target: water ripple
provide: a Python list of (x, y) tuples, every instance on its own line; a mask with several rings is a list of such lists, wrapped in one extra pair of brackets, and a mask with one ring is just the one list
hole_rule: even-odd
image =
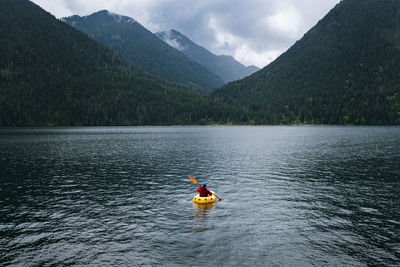
[[(352, 266), (375, 265), (396, 266), (400, 261), (400, 169), (400, 127), (105, 127), (105, 128), (0, 129), (0, 262), (5, 265), (156, 265), (185, 266), (195, 264), (201, 265), (310, 266)], [(188, 180), (187, 176), (193, 176), (201, 182), (205, 181), (225, 200), (206, 207), (194, 206), (192, 199), (197, 186)]]

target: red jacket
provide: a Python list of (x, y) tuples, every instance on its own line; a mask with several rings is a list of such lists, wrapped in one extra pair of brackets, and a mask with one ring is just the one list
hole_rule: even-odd
[(211, 193), (206, 187), (202, 186), (201, 186), (196, 190), (198, 191), (200, 196), (203, 197), (205, 196), (212, 195), (212, 191)]

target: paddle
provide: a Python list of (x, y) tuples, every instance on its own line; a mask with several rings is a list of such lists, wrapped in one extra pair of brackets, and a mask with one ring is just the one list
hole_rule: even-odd
[[(197, 184), (199, 184), (196, 180), (195, 178), (191, 177), (188, 178), (193, 182)], [(220, 201), (223, 200), (225, 199), (219, 197), (214, 193), (211, 194), (215, 195)]]

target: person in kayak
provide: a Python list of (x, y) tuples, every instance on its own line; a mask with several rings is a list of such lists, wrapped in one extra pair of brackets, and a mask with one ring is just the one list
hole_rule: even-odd
[(199, 196), (202, 197), (206, 197), (213, 194), (212, 193), (212, 192), (208, 190), (206, 186), (207, 186), (205, 182), (196, 190), (199, 192)]

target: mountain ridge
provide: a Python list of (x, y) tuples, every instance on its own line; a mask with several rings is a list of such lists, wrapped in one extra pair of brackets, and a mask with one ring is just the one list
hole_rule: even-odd
[[(1, 0), (0, 5), (0, 96), (0, 126), (83, 125), (153, 125), (222, 123), (227, 124), (350, 124), (371, 125), (400, 124), (400, 2), (392, 0), (343, 0), (287, 51), (266, 67), (244, 79), (230, 83), (207, 96), (193, 93), (193, 88), (152, 77), (102, 44), (97, 42), (78, 30), (64, 23), (27, 0)], [(123, 22), (124, 18), (114, 16), (113, 20)]]
[(87, 34), (92, 38), (107, 46), (126, 59), (132, 62), (143, 70), (157, 77), (188, 85), (203, 91), (210, 91), (225, 84), (220, 77), (199, 64), (191, 60), (183, 54), (166, 44), (149, 31), (138, 22), (132, 18), (112, 13), (106, 10), (102, 10), (87, 16), (73, 16), (62, 18), (63, 21), (83, 32)]

